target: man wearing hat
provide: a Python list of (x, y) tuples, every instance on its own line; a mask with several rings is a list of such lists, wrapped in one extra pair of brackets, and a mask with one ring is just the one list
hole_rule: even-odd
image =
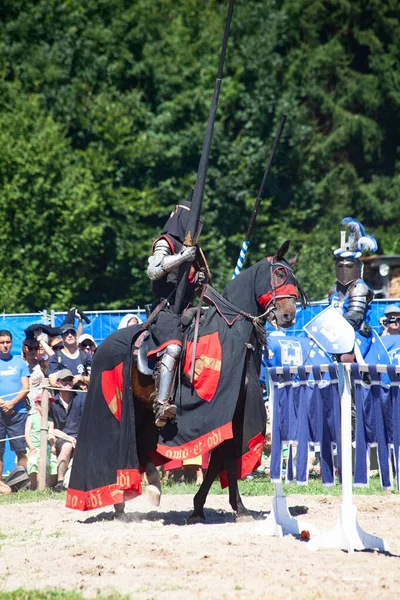
[(92, 358), (97, 348), (96, 342), (95, 341), (92, 335), (85, 333), (78, 337), (78, 343), (79, 349), (87, 353)]
[(69, 369), (64, 368), (58, 371), (55, 375), (56, 379), (56, 387), (61, 389), (55, 395), (49, 411), (49, 417), (54, 423), (54, 433), (56, 437), (57, 469), (57, 483), (54, 489), (57, 492), (65, 491), (64, 480), (75, 447), (84, 405), (84, 398), (85, 394), (73, 391), (73, 382), (75, 378)]
[(380, 319), (380, 323), (383, 329), (381, 336), (382, 342), (386, 349), (387, 349), (391, 364), (400, 365), (400, 309), (397, 305), (394, 304), (387, 306), (384, 312), (384, 317)]
[(59, 350), (49, 359), (48, 368), (50, 384), (55, 386), (58, 378), (58, 371), (65, 369), (69, 369), (73, 375), (73, 387), (77, 389), (87, 389), (90, 381), (91, 356), (86, 352), (78, 348), (77, 331), (74, 324), (63, 324), (61, 327), (61, 334), (64, 346), (61, 350)]
[(381, 336), (392, 335), (400, 335), (400, 308), (394, 304), (387, 307), (384, 312), (384, 317), (380, 319), (380, 323), (383, 329)]

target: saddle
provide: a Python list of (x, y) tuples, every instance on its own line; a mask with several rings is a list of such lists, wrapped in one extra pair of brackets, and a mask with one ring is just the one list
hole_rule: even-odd
[(136, 356), (137, 366), (138, 371), (144, 375), (153, 375), (154, 368), (156, 364), (156, 360), (152, 359), (149, 359), (147, 355), (149, 343), (149, 339), (150, 335), (148, 331), (143, 331), (136, 340), (135, 345), (133, 351), (133, 355)]
[[(133, 354), (136, 358), (137, 368), (140, 373), (144, 375), (152, 376), (157, 362), (155, 359), (149, 359), (147, 355), (148, 351), (150, 333), (146, 329), (137, 337), (133, 350)], [(183, 312), (181, 319), (182, 327), (184, 331), (189, 327), (195, 317), (196, 313), (197, 307), (192, 307)]]

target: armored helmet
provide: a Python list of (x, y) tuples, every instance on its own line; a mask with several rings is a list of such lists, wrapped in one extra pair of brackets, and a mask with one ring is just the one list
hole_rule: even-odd
[(377, 243), (374, 237), (366, 233), (362, 224), (358, 220), (349, 217), (343, 219), (341, 224), (345, 226), (345, 229), (341, 231), (340, 247), (334, 251), (336, 276), (338, 282), (345, 286), (351, 283), (362, 276), (362, 264), (360, 258), (364, 251), (368, 250), (374, 252), (377, 250)]

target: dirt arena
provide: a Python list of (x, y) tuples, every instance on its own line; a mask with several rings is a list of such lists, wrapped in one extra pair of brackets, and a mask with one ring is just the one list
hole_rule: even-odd
[[(356, 496), (354, 501), (358, 508), (359, 523), (366, 531), (385, 538), (390, 545), (390, 553), (367, 551), (348, 554), (340, 550), (307, 551), (307, 542), (292, 536), (282, 538), (268, 537), (255, 533), (255, 523), (235, 523), (226, 496), (210, 495), (207, 505), (207, 525), (186, 526), (186, 520), (190, 513), (192, 498), (187, 495), (166, 495), (157, 510), (150, 506), (144, 496), (126, 504), (130, 522), (124, 523), (112, 520), (113, 511), (76, 512), (65, 508), (61, 500), (50, 500), (39, 503), (3, 505), (0, 509), (0, 592), (10, 591), (22, 586), (26, 589), (75, 590), (90, 599), (100, 593), (105, 596), (116, 591), (134, 599), (281, 599), (291, 598), (365, 600), (393, 598), (400, 586), (400, 497), (391, 493), (385, 496)], [(322, 531), (330, 529), (336, 522), (340, 500), (334, 496), (289, 496), (289, 505), (295, 514), (315, 524)], [(245, 497), (245, 502), (255, 518), (268, 514), (271, 506), (271, 497)]]

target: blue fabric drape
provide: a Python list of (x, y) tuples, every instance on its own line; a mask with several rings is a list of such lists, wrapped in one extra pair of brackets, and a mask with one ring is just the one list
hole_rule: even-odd
[(361, 376), (357, 363), (351, 366), (352, 379), (354, 384), (354, 392), (356, 415), (355, 439), (356, 443), (354, 473), (354, 484), (359, 487), (368, 485), (368, 454), (371, 446), (377, 446), (378, 461), (382, 487), (387, 490), (392, 488), (391, 448), (395, 449), (397, 479), (398, 477), (398, 452), (400, 437), (398, 432), (399, 424), (398, 394), (399, 378), (396, 374), (394, 365), (387, 365), (388, 378), (390, 382), (389, 386), (382, 382), (382, 378), (375, 365), (368, 365), (369, 382), (365, 382)]
[[(274, 367), (269, 370), (273, 386), (273, 414), (272, 437), (271, 466), (271, 480), (276, 482), (281, 480), (282, 470), (282, 443), (297, 442), (296, 477), (298, 483), (308, 483), (308, 463), (310, 443), (320, 443), (321, 453), (321, 468), (322, 480), (325, 485), (334, 485), (334, 470), (333, 449), (337, 446), (339, 477), (341, 473), (340, 414), (340, 398), (337, 367), (334, 363), (329, 368), (329, 380), (324, 378), (318, 365), (313, 366), (312, 375), (307, 375), (305, 367), (298, 367), (297, 382), (294, 382), (289, 368), (284, 368), (282, 377), (278, 375)], [(291, 477), (291, 466), (289, 462), (288, 469), (288, 481)]]

